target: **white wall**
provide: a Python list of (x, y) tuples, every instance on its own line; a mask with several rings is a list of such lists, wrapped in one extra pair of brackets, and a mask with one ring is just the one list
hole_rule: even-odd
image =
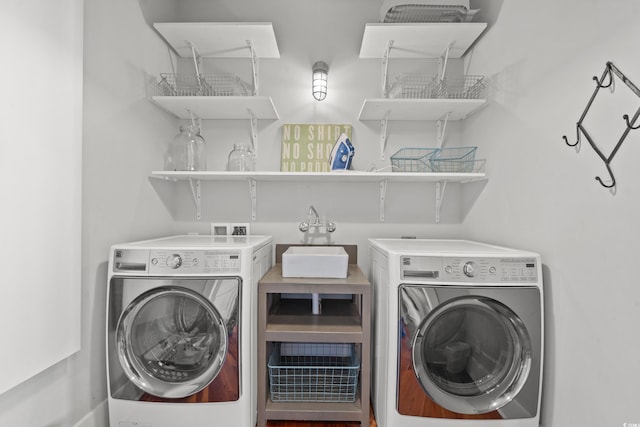
[[(174, 131), (175, 120), (146, 101), (145, 82), (149, 74), (164, 66), (166, 47), (146, 25), (139, 4), (128, 0), (111, 1), (85, 2), (84, 75), (82, 242), (82, 315), (78, 325), (81, 329), (81, 351), (0, 396), (0, 425), (20, 427), (100, 427), (106, 424), (106, 395), (104, 335), (106, 280), (106, 267), (109, 246), (113, 243), (171, 233), (172, 222), (147, 180), (148, 171), (154, 168), (164, 149), (165, 135)], [(40, 3), (40, 7), (24, 9), (41, 28), (48, 22), (58, 25), (72, 25), (67, 19), (74, 10), (70, 3), (50, 9), (46, 1), (21, 3)], [(57, 120), (78, 121), (82, 119), (79, 111), (75, 116), (63, 117), (53, 106), (48, 112), (36, 113), (40, 97), (29, 100), (35, 109), (23, 108), (22, 114), (34, 127), (47, 122), (47, 113)], [(61, 265), (78, 265), (80, 261), (68, 253), (51, 251), (51, 259)], [(56, 90), (56, 77), (47, 74), (48, 66), (42, 66), (34, 83), (44, 82)], [(39, 135), (27, 126), (23, 130), (24, 139), (12, 139), (11, 144), (23, 144), (26, 153), (30, 145), (29, 137)], [(21, 343), (3, 343), (3, 351), (20, 351)], [(48, 215), (60, 207), (53, 202), (38, 215)], [(14, 33), (11, 38), (2, 38), (19, 47), (22, 42)], [(59, 188), (39, 195), (55, 197), (65, 188)], [(14, 174), (9, 181), (20, 188), (21, 180), (19, 174)], [(58, 181), (55, 173), (43, 179), (54, 184)], [(13, 58), (12, 68), (22, 66), (18, 58)], [(36, 51), (25, 49), (24, 55), (39, 55)], [(40, 225), (33, 223), (28, 232)], [(17, 317), (13, 326), (20, 327)], [(53, 316), (46, 321), (56, 322)], [(55, 55), (55, 44), (50, 51)], [(41, 96), (47, 97), (44, 89)]]
[(68, 403), (50, 397), (45, 408), (32, 404), (42, 396), (71, 395), (64, 360), (80, 350), (80, 264), (82, 101), (82, 23), (83, 9), (81, 0), (60, 1), (55, 5), (39, 0), (18, 1), (7, 0), (0, 7), (0, 49), (5, 57), (0, 75), (4, 84), (0, 114), (3, 120), (0, 132), (0, 180), (4, 183), (0, 213), (0, 267), (2, 271), (0, 309), (2, 353), (0, 359), (2, 374), (0, 381), (0, 425), (15, 425), (33, 420), (35, 411), (47, 410), (52, 421), (69, 408)]
[[(535, 250), (541, 253), (545, 272), (547, 343), (542, 420), (544, 426), (615, 426), (640, 422), (638, 354), (640, 350), (636, 327), (640, 324), (640, 288), (633, 272), (640, 246), (638, 219), (640, 178), (637, 162), (640, 157), (640, 134), (631, 132), (611, 164), (618, 183), (617, 193), (613, 195), (594, 180), (595, 176), (607, 177), (606, 169), (584, 138), (579, 153), (564, 144), (562, 134), (575, 143), (575, 126), (595, 88), (591, 76), (601, 76), (607, 61), (612, 61), (636, 84), (640, 84), (640, 65), (636, 45), (640, 37), (638, 22), (640, 7), (636, 1), (568, 0), (562, 2), (511, 0), (505, 2), (495, 26), (481, 39), (469, 61), (469, 72), (490, 76), (494, 95), (489, 107), (464, 123), (465, 141), (475, 141), (489, 160), (487, 167), (489, 182), (463, 224), (467, 233), (472, 238)], [(608, 155), (624, 128), (622, 107), (632, 116), (640, 105), (640, 98), (631, 95), (623, 83), (617, 81), (615, 97), (605, 91), (598, 94), (597, 102), (605, 102), (608, 107), (588, 116), (585, 125)]]
[[(479, 146), (479, 155), (488, 159), (488, 180), (476, 199), (456, 190), (445, 196), (445, 223), (433, 225), (433, 192), (413, 188), (388, 193), (387, 205), (402, 206), (382, 225), (377, 219), (377, 189), (349, 189), (350, 204), (331, 203), (328, 189), (287, 188), (290, 199), (267, 187), (258, 207), (259, 220), (251, 224), (253, 233), (273, 234), (279, 242), (299, 241), (302, 237), (297, 227), (311, 203), (338, 223), (333, 242), (359, 243), (361, 262), (366, 267), (366, 238), (371, 236), (468, 237), (540, 251), (545, 263), (548, 340), (543, 419), (545, 427), (571, 425), (595, 427), (640, 422), (634, 385), (640, 380), (635, 364), (640, 348), (631, 326), (639, 323), (640, 290), (627, 276), (638, 250), (637, 230), (634, 226), (639, 181), (634, 166), (638, 136), (631, 134), (612, 165), (620, 186), (614, 197), (592, 179), (605, 170), (585, 143), (579, 155), (564, 145), (560, 135), (575, 135), (574, 125), (594, 87), (590, 76), (600, 74), (607, 60), (612, 60), (635, 81), (640, 81), (640, 61), (633, 54), (638, 33), (633, 24), (639, 8), (632, 0), (617, 1), (615, 13), (607, 1), (505, 1), (498, 20), (477, 46), (469, 62), (470, 72), (490, 76), (494, 84), (494, 99), (488, 108), (454, 128), (451, 139)], [(166, 207), (148, 180), (149, 171), (161, 168), (164, 147), (177, 130), (177, 121), (146, 101), (146, 80), (170, 69), (168, 50), (145, 22), (173, 15), (185, 20), (273, 21), (282, 59), (261, 62), (261, 93), (272, 96), (282, 120), (260, 124), (260, 169), (276, 170), (279, 164), (281, 123), (341, 121), (354, 124), (355, 167), (366, 170), (371, 163), (384, 166), (378, 159), (378, 123), (359, 123), (356, 118), (364, 96), (379, 96), (380, 62), (357, 59), (364, 23), (377, 21), (379, 3), (363, 0), (323, 2), (331, 11), (320, 15), (321, 26), (309, 22), (312, 1), (281, 0), (277, 11), (272, 2), (254, 2), (180, 0), (180, 10), (172, 11), (175, 2), (155, 0), (114, 0), (85, 3), (85, 99), (84, 112), (82, 352), (0, 397), (0, 426), (101, 426), (105, 421), (104, 335), (106, 268), (109, 246), (115, 242), (188, 231), (208, 232), (210, 221), (248, 220), (248, 189), (231, 187), (215, 193), (222, 199), (205, 199), (204, 220), (195, 222), (191, 202), (184, 191)], [(235, 138), (248, 138), (248, 123), (210, 121), (204, 124), (211, 167), (220, 170)], [(428, 146), (433, 124), (391, 124), (388, 153), (417, 142)], [(309, 92), (310, 66), (316, 59), (330, 62), (329, 98), (321, 104), (314, 103)], [(601, 133), (613, 128), (617, 118), (598, 126)], [(232, 213), (219, 206), (224, 203), (233, 206)]]

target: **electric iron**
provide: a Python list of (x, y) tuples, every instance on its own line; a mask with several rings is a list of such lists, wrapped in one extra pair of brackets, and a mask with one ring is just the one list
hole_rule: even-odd
[(354, 155), (354, 148), (346, 134), (342, 133), (337, 140), (333, 148), (329, 159), (329, 163), (331, 170), (348, 170), (351, 165), (352, 159)]

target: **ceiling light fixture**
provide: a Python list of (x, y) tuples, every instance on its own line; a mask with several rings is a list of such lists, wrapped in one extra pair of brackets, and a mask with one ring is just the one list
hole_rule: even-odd
[(325, 99), (327, 94), (328, 64), (322, 61), (318, 61), (313, 64), (312, 69), (312, 92), (313, 96), (316, 100), (321, 101)]

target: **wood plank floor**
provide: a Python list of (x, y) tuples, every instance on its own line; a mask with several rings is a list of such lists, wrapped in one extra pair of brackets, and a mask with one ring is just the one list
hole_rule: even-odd
[[(272, 420), (267, 422), (267, 427), (361, 427), (359, 422), (348, 422), (340, 421), (336, 422), (312, 421), (274, 421)], [(370, 410), (370, 427), (377, 427), (377, 424), (374, 418), (373, 412)]]

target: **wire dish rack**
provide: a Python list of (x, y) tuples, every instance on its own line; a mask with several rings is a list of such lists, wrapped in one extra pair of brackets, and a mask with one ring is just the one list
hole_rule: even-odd
[(152, 95), (159, 96), (248, 96), (252, 94), (251, 87), (240, 78), (237, 74), (229, 73), (219, 73), (187, 74), (162, 73), (159, 80), (152, 85)]
[(487, 87), (485, 76), (475, 75), (467, 75), (460, 77), (446, 77), (440, 80), (437, 75), (414, 73), (405, 73), (396, 77), (394, 83), (388, 88), (387, 95), (390, 98), (410, 98), (463, 99), (481, 99), (486, 97)]
[(269, 387), (272, 401), (318, 402), (355, 402), (360, 365), (355, 350), (354, 344), (329, 343), (325, 344), (313, 343), (281, 343), (275, 344), (268, 363), (269, 378), (270, 382)]
[(393, 172), (414, 172), (437, 173), (479, 173), (484, 172), (486, 160), (476, 160), (475, 157), (477, 147), (459, 147), (455, 148), (402, 148), (391, 156), (391, 163)]

